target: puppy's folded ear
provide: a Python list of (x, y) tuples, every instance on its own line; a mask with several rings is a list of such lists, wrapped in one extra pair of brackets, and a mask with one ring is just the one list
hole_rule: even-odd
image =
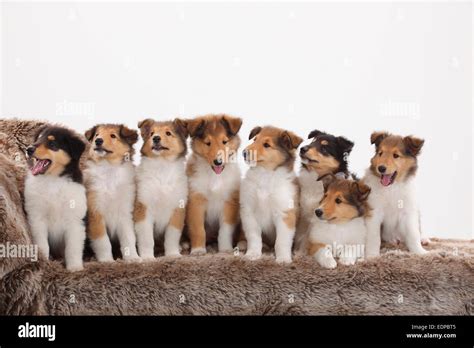
[(389, 133), (387, 132), (373, 132), (371, 135), (371, 144), (375, 144), (375, 145), (377, 148), (382, 141), (382, 140), (389, 136)]
[(94, 136), (96, 132), (97, 128), (97, 126), (95, 126), (91, 128), (84, 133), (85, 136), (88, 141), (90, 142)]
[(317, 181), (323, 182), (322, 183), (324, 187), (325, 192), (326, 191), (330, 184), (336, 180), (337, 179), (335, 175), (333, 174), (327, 174), (320, 177), (319, 177)]
[(242, 120), (241, 118), (224, 115), (221, 120), (221, 121), (225, 128), (228, 134), (228, 136), (235, 136), (239, 131), (242, 125)]
[(78, 137), (74, 136), (69, 137), (65, 138), (68, 143), (69, 150), (69, 154), (73, 160), (78, 161), (82, 155), (84, 151), (86, 146), (84, 142)]
[(35, 142), (37, 141), (39, 137), (48, 126), (46, 125), (42, 125), (34, 131), (33, 136), (33, 142)]
[(261, 132), (262, 128), (263, 127), (256, 126), (258, 127), (254, 127), (251, 131), (249, 135), (249, 140), (253, 139), (257, 134)]
[(173, 121), (173, 125), (175, 129), (175, 131), (185, 139), (187, 138), (189, 134), (188, 132), (187, 125), (186, 121), (182, 120), (182, 119), (177, 118)]
[(419, 154), (424, 143), (424, 140), (422, 139), (411, 136), (407, 136), (403, 138), (403, 142), (405, 146), (406, 152), (408, 155), (415, 156), (419, 155)]
[(280, 134), (280, 138), (282, 143), (287, 149), (292, 150), (298, 148), (298, 147), (302, 142), (304, 140), (295, 134), (289, 131), (284, 131)]
[(189, 136), (193, 138), (198, 137), (198, 138), (203, 136), (207, 125), (207, 121), (205, 119), (201, 118), (194, 118), (196, 119), (186, 120), (186, 127), (188, 131), (189, 135)]
[(129, 128), (123, 125), (121, 125), (120, 128), (120, 137), (126, 141), (129, 145), (132, 145), (136, 143), (138, 139), (138, 133), (136, 130), (132, 129)]
[(138, 122), (138, 128), (140, 129), (140, 133), (143, 139), (147, 138), (149, 136), (151, 129), (152, 126), (155, 121), (152, 119), (149, 118)]
[(341, 152), (349, 154), (352, 150), (354, 145), (354, 143), (346, 138), (341, 136), (339, 136), (338, 138), (337, 136), (337, 141), (343, 151)]
[(314, 130), (310, 132), (308, 136), (308, 139), (315, 138), (320, 135), (325, 133), (323, 132), (318, 130)]
[(356, 198), (359, 202), (362, 202), (367, 200), (371, 191), (371, 188), (365, 184), (360, 181), (355, 181), (351, 183), (351, 192)]

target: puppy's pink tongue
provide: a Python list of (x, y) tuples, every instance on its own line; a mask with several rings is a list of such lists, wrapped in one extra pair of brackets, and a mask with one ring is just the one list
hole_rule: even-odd
[(384, 186), (388, 186), (392, 183), (391, 182), (392, 175), (388, 175), (384, 174), (386, 175), (382, 175), (381, 180), (382, 185)]
[(220, 166), (213, 166), (212, 168), (216, 174), (221, 174), (223, 172), (224, 168), (224, 166), (222, 165)]
[(32, 174), (36, 176), (37, 175), (41, 173), (44, 169), (45, 165), (46, 167), (47, 161), (45, 160), (37, 160), (34, 165), (31, 169)]

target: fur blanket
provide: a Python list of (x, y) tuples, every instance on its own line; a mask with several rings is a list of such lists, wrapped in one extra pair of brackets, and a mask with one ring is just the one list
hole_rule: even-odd
[[(247, 261), (238, 256), (229, 255), (185, 256), (178, 259), (161, 257), (151, 262), (130, 264), (120, 261), (103, 265), (93, 261), (86, 262), (84, 272), (68, 273), (60, 261), (52, 261), (41, 258), (36, 262), (20, 258), (0, 257), (0, 315), (96, 315), (100, 314), (121, 315), (342, 315), (424, 315), (474, 315), (474, 241), (434, 240), (428, 247), (430, 253), (425, 256), (415, 256), (391, 246), (385, 246), (380, 257), (348, 267), (340, 266), (334, 270), (321, 269), (310, 257), (298, 257), (291, 265), (278, 265), (267, 255), (260, 261)], [(23, 245), (31, 243), (22, 203), (23, 180), (25, 173), (25, 160), (24, 151), (31, 140), (33, 132), (45, 123), (13, 120), (0, 120), (0, 245), (12, 244)]]

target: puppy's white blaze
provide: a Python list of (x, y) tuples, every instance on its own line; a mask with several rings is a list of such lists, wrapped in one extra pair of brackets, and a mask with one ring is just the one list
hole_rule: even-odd
[(241, 187), (241, 217), (245, 233), (248, 243), (247, 255), (257, 254), (261, 254), (262, 240), (262, 233), (266, 235), (270, 240), (276, 241), (275, 250), (278, 261), (285, 262), (291, 261), (291, 250), (294, 234), (294, 230), (289, 230), (283, 220), (288, 209), (289, 202), (295, 198), (297, 188), (294, 183), (295, 175), (293, 171), (284, 167), (278, 168), (273, 171), (267, 170), (261, 167), (252, 167), (247, 171), (246, 176), (242, 182)]
[(107, 234), (104, 234), (104, 235), (91, 241), (91, 247), (94, 251), (97, 259), (100, 262), (109, 262), (113, 261), (112, 249), (111, 244), (109, 238)]
[[(368, 230), (366, 253), (368, 257), (379, 255), (381, 239), (387, 241), (400, 240), (406, 244), (410, 252), (421, 254), (426, 252), (421, 245), (421, 236), (419, 222), (419, 212), (416, 199), (415, 178), (414, 176), (408, 178), (401, 182), (396, 181), (389, 186), (384, 186), (380, 184), (380, 179), (376, 176), (368, 169), (363, 180), (371, 189), (368, 202), (373, 209), (370, 217), (367, 222)], [(380, 227), (383, 223), (383, 231), (381, 235)], [(402, 207), (398, 202), (403, 202)]]
[(138, 258), (135, 243), (135, 236), (133, 226), (133, 212), (135, 196), (135, 170), (132, 162), (127, 162), (120, 164), (111, 164), (106, 161), (102, 161), (95, 163), (92, 161), (88, 161), (86, 170), (84, 172), (88, 185), (88, 189), (96, 193), (96, 208), (103, 218), (107, 228), (107, 233), (112, 240), (118, 239), (122, 252), (126, 252), (124, 258)]
[[(87, 208), (85, 188), (82, 184), (77, 183), (66, 177), (46, 175), (34, 176), (29, 172), (25, 181), (25, 208), (34, 243), (38, 245), (40, 252), (48, 259), (50, 251), (64, 255), (67, 268), (71, 270), (78, 270), (82, 268), (82, 257), (84, 242), (86, 237), (83, 219), (86, 214)], [(75, 202), (74, 207), (69, 206), (71, 201)]]
[(164, 234), (165, 255), (172, 255), (179, 254), (179, 242), (182, 231), (180, 231), (169, 224), (170, 220), (177, 209), (183, 209), (187, 203), (188, 195), (188, 188), (187, 177), (185, 171), (184, 157), (173, 160), (169, 160), (161, 158), (154, 158), (142, 157), (140, 165), (136, 168), (137, 188), (137, 200), (146, 207), (145, 219), (135, 223), (137, 238), (138, 249), (141, 257), (148, 258), (154, 258), (154, 238)]

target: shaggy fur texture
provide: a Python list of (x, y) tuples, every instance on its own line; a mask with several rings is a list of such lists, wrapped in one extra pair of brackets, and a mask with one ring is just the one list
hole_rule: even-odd
[[(382, 256), (348, 267), (342, 266), (334, 270), (321, 269), (310, 257), (296, 257), (291, 265), (279, 265), (268, 255), (257, 261), (247, 261), (232, 255), (185, 256), (179, 259), (165, 257), (149, 262), (137, 264), (118, 261), (111, 264), (84, 262), (85, 270), (74, 273), (67, 272), (60, 261), (48, 261), (42, 258), (35, 263), (22, 259), (0, 258), (0, 315), (15, 315), (40, 314), (65, 315), (95, 314), (128, 315), (335, 315), (375, 314), (396, 315), (406, 314), (474, 315), (474, 241), (435, 240), (426, 248), (431, 251), (427, 256), (419, 256), (387, 246), (381, 252)], [(23, 210), (20, 189), (24, 174), (24, 161), (15, 162), (0, 154), (0, 243), (31, 243)], [(19, 150), (18, 139), (3, 136), (0, 151), (9, 155)], [(14, 129), (14, 121), (0, 121), (0, 133), (6, 123)], [(17, 137), (27, 139), (27, 133), (19, 133)], [(36, 127), (30, 126), (27, 131), (33, 131)], [(3, 152), (5, 146), (11, 150)]]

